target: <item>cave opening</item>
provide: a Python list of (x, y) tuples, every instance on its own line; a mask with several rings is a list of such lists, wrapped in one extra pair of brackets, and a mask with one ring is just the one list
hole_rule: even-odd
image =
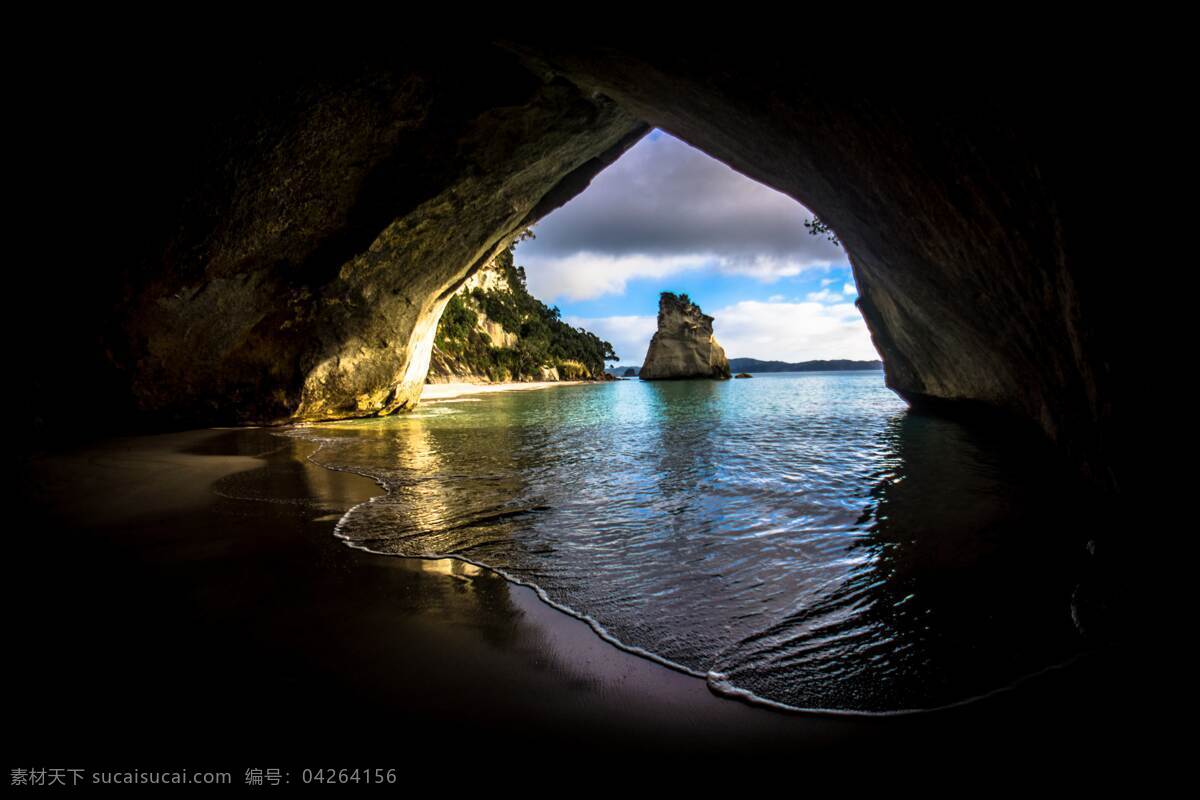
[[(549, 213), (456, 291), (435, 339), (428, 392), (415, 414), (378, 423), (398, 435), (389, 457), (402, 471), (373, 474), (389, 485), (415, 484), (433, 462), (438, 476), (347, 518), (342, 534), (373, 553), (458, 557), (537, 587), (547, 600), (585, 620), (610, 642), (705, 679), (714, 692), (777, 707), (875, 713), (941, 707), (976, 697), (1077, 656), (1096, 627), (1094, 607), (1074, 601), (1084, 543), (1070, 528), (1073, 478), (1028, 429), (966, 424), (914, 411), (886, 385), (875, 346), (855, 300), (858, 293), (848, 254), (803, 206), (656, 128), (635, 143), (563, 206)], [(730, 370), (751, 380), (713, 381), (704, 358), (671, 357), (700, 371), (647, 379), (648, 349), (664, 333), (682, 348), (696, 343), (664, 325), (664, 292), (700, 305), (685, 324), (699, 324), (728, 351)], [(560, 354), (522, 342), (540, 336), (500, 296), (527, 292), (571, 328), (596, 334), (593, 374), (567, 374)], [(600, 367), (617, 381), (487, 397), (460, 383), (599, 378)], [(359, 445), (347, 434), (336, 463), (352, 463)], [(1017, 574), (1025, 590), (1019, 599), (1004, 590)], [(467, 335), (480, 337), (485, 350), (466, 348)]]
[[(49, 330), (53, 347), (71, 355), (69, 370), (31, 359), (41, 395), (69, 404), (64, 375), (89, 386), (105, 417), (124, 427), (290, 422), (387, 414), (414, 406), (441, 303), (508, 240), (572, 198), (651, 129), (666, 131), (747, 176), (814, 209), (853, 254), (856, 300), (894, 390), (910, 402), (937, 411), (987, 410), (1036, 426), (1097, 485), (1116, 490), (1125, 439), (1116, 415), (1113, 287), (1103, 269), (1087, 268), (1107, 240), (1093, 225), (1096, 197), (1086, 117), (1065, 115), (1053, 96), (1014, 90), (1009, 75), (984, 74), (968, 96), (946, 74), (877, 83), (856, 101), (853, 82), (821, 81), (760, 54), (728, 64), (714, 56), (673, 57), (634, 46), (577, 49), (506, 41), (474, 49), (468, 59), (422, 50), (401, 59), (307, 65), (230, 63), (220, 70), (190, 71), (183, 62), (156, 72), (118, 64), (122, 122), (102, 139), (112, 158), (90, 164), (91, 186), (118, 188), (121, 202), (95, 202), (141, 220), (136, 230), (94, 219), (109, 252), (124, 254), (104, 270), (80, 269), (66, 288), (66, 324)], [(29, 296), (61, 296), (39, 273)]]
[[(431, 363), (429, 381), (531, 379), (556, 375), (564, 369), (565, 354), (495, 353), (489, 358), (484, 347), (532, 350), (534, 345), (521, 340), (521, 312), (506, 308), (495, 288), (526, 290), (569, 326), (595, 334), (607, 346), (606, 370), (622, 378), (638, 374), (656, 330), (660, 295), (666, 291), (691, 301), (713, 318), (712, 331), (736, 373), (829, 369), (878, 369), (880, 362), (855, 301), (858, 294), (849, 258), (836, 239), (799, 203), (746, 177), (661, 130), (653, 130), (593, 179), (587, 189), (522, 233), (515, 244), (460, 287), (444, 313)], [(584, 376), (600, 378), (600, 356), (592, 357)], [(475, 324), (477, 341), (468, 342), (467, 324)], [(571, 365), (572, 378), (582, 374)]]

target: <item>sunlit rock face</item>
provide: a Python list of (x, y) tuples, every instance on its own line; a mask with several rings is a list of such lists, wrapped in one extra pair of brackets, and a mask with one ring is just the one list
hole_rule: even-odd
[(713, 335), (713, 317), (703, 314), (700, 308), (685, 296), (679, 296), (665, 291), (660, 297), (656, 331), (650, 343), (645, 361), (639, 373), (641, 380), (662, 380), (696, 378), (727, 379), (731, 377), (729, 364), (724, 351)]
[[(645, 125), (602, 96), (586, 95), (564, 79), (531, 73), (502, 51), (483, 47), (475, 52), (405, 63), (290, 71), (245, 86), (233, 79), (227, 101), (214, 89), (206, 117), (212, 132), (165, 158), (198, 161), (193, 175), (157, 200), (167, 208), (157, 230), (144, 216), (137, 231), (145, 260), (127, 267), (123, 288), (129, 293), (114, 304), (105, 346), (112, 366), (125, 378), (131, 403), (142, 416), (191, 425), (218, 422), (270, 423), (385, 414), (414, 405), (424, 383), (439, 315), (453, 290), (525, 227), (587, 186), (590, 179), (647, 131)], [(132, 251), (107, 255), (114, 262), (137, 257)]]
[[(476, 330), (485, 335), (489, 343), (498, 348), (514, 348), (520, 339), (516, 333), (508, 330), (500, 323), (488, 318), (487, 313), (469, 298), (474, 290), (509, 292), (513, 291), (503, 271), (496, 261), (492, 260), (468, 277), (458, 288), (455, 293), (461, 300), (470, 304), (471, 309), (476, 315)], [(475, 372), (467, 365), (462, 363), (451, 354), (438, 349), (436, 341), (431, 344), (432, 354), (426, 361), (425, 381), (429, 383), (489, 383), (489, 377)]]

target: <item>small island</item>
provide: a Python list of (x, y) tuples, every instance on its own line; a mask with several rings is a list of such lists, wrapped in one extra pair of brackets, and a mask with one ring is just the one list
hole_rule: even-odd
[(729, 379), (732, 374), (724, 351), (713, 335), (712, 325), (714, 318), (705, 314), (686, 294), (676, 295), (670, 292), (662, 292), (660, 298), (656, 332), (652, 338), (645, 361), (639, 373), (641, 380), (669, 380), (695, 378)]

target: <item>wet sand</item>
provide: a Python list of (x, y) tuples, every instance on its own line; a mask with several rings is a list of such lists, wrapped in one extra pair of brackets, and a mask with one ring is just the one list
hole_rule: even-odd
[(312, 446), (262, 430), (212, 430), (115, 440), (74, 453), (34, 459), (31, 478), (34, 525), (13, 533), (6, 563), (10, 643), (9, 729), (21, 733), (6, 749), (11, 761), (62, 762), (120, 758), (126, 764), (168, 759), (187, 765), (253, 758), (332, 766), (391, 766), (418, 756), (439, 764), (505, 761), (514, 757), (582, 768), (610, 755), (787, 757), (781, 766), (918, 753), (1000, 763), (1015, 757), (1064, 758), (1068, 749), (1094, 755), (1112, 748), (1129, 754), (1130, 736), (1150, 710), (1100, 700), (1130, 674), (1118, 653), (1101, 652), (978, 703), (934, 713), (885, 718), (785, 714), (713, 695), (705, 683), (607, 645), (583, 623), (542, 603), (532, 591), (460, 562), (392, 558), (350, 549), (331, 535), (343, 510), (381, 491), (364, 477), (326, 470), (306, 460)]

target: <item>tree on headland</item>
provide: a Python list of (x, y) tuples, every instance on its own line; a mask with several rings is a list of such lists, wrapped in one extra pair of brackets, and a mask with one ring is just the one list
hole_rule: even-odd
[(681, 293), (677, 295), (673, 292), (667, 291), (660, 292), (660, 304), (665, 299), (671, 302), (675, 302), (682, 306), (686, 307), (694, 305), (687, 293)]

